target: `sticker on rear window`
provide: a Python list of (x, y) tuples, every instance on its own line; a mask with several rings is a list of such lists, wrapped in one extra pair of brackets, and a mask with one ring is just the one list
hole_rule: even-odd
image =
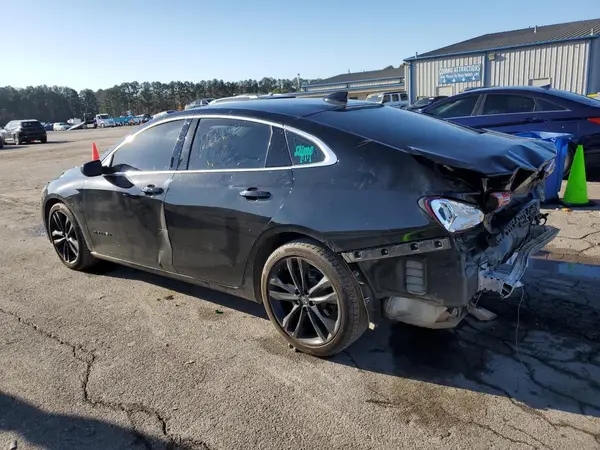
[(312, 163), (312, 158), (315, 148), (314, 146), (296, 145), (295, 150), (294, 156), (300, 158), (299, 161), (300, 164), (308, 163)]

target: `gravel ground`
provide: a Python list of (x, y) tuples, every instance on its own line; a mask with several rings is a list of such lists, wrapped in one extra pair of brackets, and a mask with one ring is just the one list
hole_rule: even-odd
[(344, 353), (326, 361), (290, 351), (267, 320), (263, 308), (251, 302), (118, 266), (96, 275), (73, 272), (61, 265), (42, 231), (39, 209), (40, 192), (48, 180), (89, 159), (93, 140), (102, 152), (130, 128), (49, 133), (49, 143), (0, 150), (0, 281), (0, 450), (17, 441), (19, 449), (118, 449), (122, 448), (247, 449), (506, 449), (600, 449), (600, 299), (600, 268), (545, 260), (535, 261), (527, 276), (527, 289), (508, 301), (481, 300), (499, 315), (495, 321), (483, 323), (469, 318), (457, 330), (433, 331), (388, 323), (369, 333)]

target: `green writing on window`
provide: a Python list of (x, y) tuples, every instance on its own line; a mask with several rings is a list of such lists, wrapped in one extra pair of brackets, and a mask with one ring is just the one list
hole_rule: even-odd
[(295, 151), (294, 156), (300, 158), (300, 163), (302, 164), (303, 163), (312, 162), (312, 156), (315, 150), (314, 146), (310, 146), (298, 145), (295, 147)]

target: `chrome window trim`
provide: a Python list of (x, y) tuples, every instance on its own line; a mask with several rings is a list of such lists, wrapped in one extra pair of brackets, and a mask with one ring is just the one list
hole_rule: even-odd
[(147, 126), (143, 129), (129, 135), (102, 160), (103, 166), (110, 166), (113, 154), (121, 148), (124, 144), (132, 141), (137, 135), (154, 127), (171, 121), (192, 119), (225, 119), (249, 121), (283, 129), (284, 131), (296, 134), (303, 138), (312, 142), (322, 151), (325, 156), (324, 160), (316, 163), (300, 164), (291, 164), (290, 166), (234, 169), (219, 169), (213, 170), (209, 169), (193, 170), (132, 171), (124, 172), (116, 172), (109, 175), (125, 175), (155, 173), (159, 174), (170, 173), (216, 173), (239, 172), (253, 172), (283, 170), (310, 168), (328, 166), (336, 164), (338, 160), (336, 155), (330, 147), (320, 139), (311, 134), (293, 127), (272, 121), (257, 118), (223, 114), (185, 114), (185, 115), (174, 117), (167, 117), (153, 124)]

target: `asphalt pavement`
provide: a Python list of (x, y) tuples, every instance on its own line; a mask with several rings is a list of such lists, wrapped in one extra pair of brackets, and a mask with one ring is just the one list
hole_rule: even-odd
[(42, 230), (40, 212), (40, 194), (46, 182), (68, 168), (90, 160), (93, 140), (102, 152), (132, 128), (49, 133), (49, 143), (15, 147), (7, 144), (0, 156), (0, 450), (17, 444), (18, 449), (347, 449), (600, 449), (600, 266), (548, 260), (534, 260), (527, 275), (527, 287), (506, 302), (484, 297), (481, 304), (498, 313), (498, 319), (485, 323), (469, 318), (456, 330), (434, 331), (388, 323), (369, 333), (345, 352), (327, 361), (291, 351), (269, 323), (262, 306), (244, 300), (125, 268), (111, 266), (94, 275), (69, 271), (59, 261)]

